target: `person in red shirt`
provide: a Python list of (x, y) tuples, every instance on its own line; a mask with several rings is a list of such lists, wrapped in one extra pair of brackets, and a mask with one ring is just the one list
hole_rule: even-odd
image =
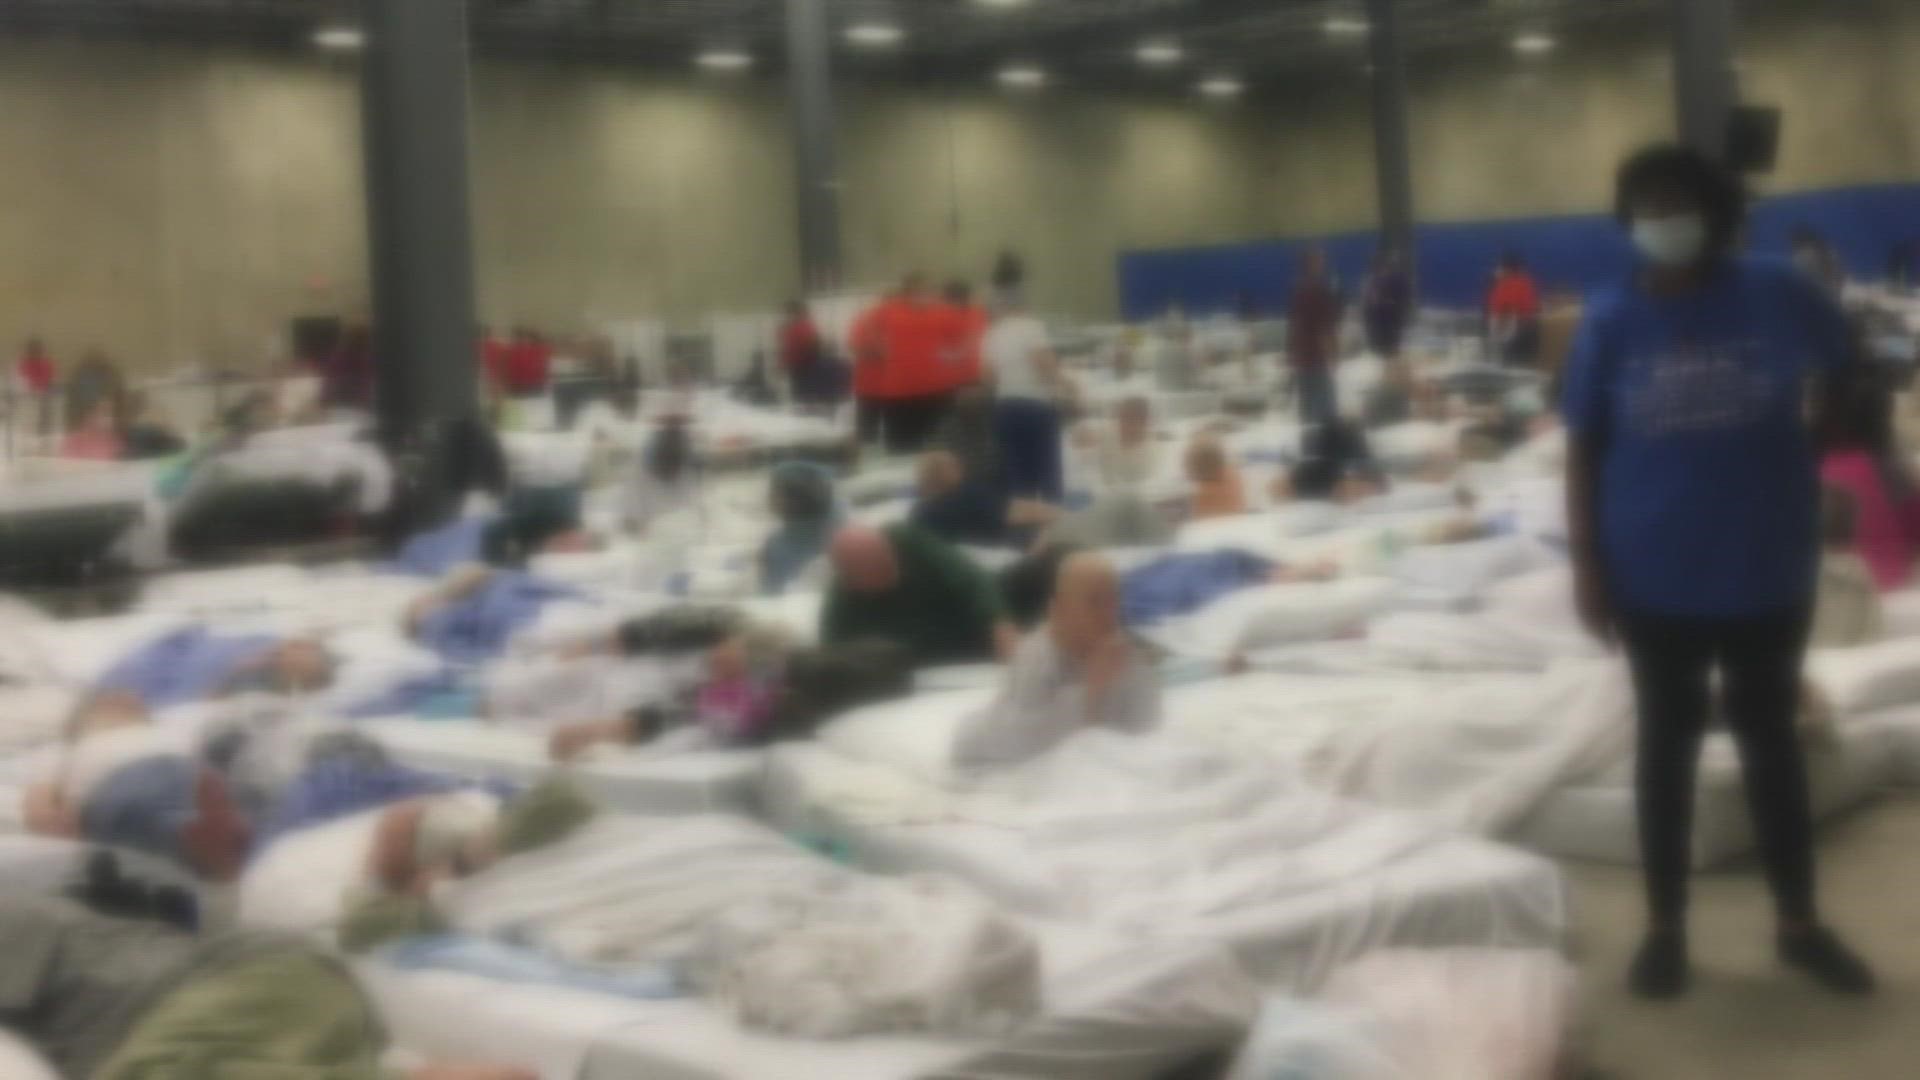
[(881, 327), (890, 298), (886, 298), (861, 313), (849, 328), (849, 351), (853, 358), (852, 389), (855, 401), (857, 438), (862, 443), (877, 443), (882, 439), (884, 425), (883, 402), (885, 350)]
[(877, 330), (882, 356), (879, 396), (884, 403), (886, 447), (892, 453), (916, 453), (924, 447), (950, 407), (955, 391), (954, 378), (941, 358), (943, 323), (939, 307), (929, 302), (922, 275), (909, 273), (898, 295), (883, 305)]
[(1538, 289), (1524, 262), (1517, 253), (1509, 252), (1503, 256), (1487, 300), (1490, 337), (1503, 361), (1511, 365), (1531, 365), (1538, 356), (1540, 301)]
[(1302, 422), (1310, 425), (1325, 424), (1337, 419), (1338, 407), (1333, 374), (1341, 304), (1330, 276), (1325, 251), (1317, 246), (1307, 249), (1289, 301), (1287, 332), (1287, 357), (1292, 369)]
[(509, 343), (492, 332), (490, 328), (481, 325), (479, 329), (479, 341), (478, 352), (485, 384), (494, 393), (502, 392), (505, 384)]
[(28, 339), (16, 366), (16, 374), (22, 389), (31, 396), (37, 397), (47, 394), (52, 388), (56, 373), (54, 365), (41, 339), (36, 337)]
[(505, 352), (502, 382), (506, 393), (514, 397), (533, 397), (544, 393), (547, 386), (552, 358), (552, 348), (540, 335), (530, 329), (520, 328), (514, 332), (514, 340)]
[(955, 391), (979, 382), (982, 374), (981, 346), (989, 321), (986, 310), (972, 301), (972, 287), (963, 281), (952, 281), (943, 289), (943, 302), (935, 308), (940, 324), (940, 360), (946, 367), (951, 389)]
[(796, 299), (788, 302), (785, 321), (779, 334), (779, 356), (781, 368), (788, 378), (792, 400), (801, 405), (826, 404), (831, 398), (830, 389), (825, 384), (825, 358), (821, 336), (804, 301)]

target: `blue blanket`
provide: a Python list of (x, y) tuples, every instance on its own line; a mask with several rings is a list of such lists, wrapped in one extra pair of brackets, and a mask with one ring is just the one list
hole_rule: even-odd
[(461, 564), (482, 561), (485, 536), (495, 519), (490, 515), (457, 519), (441, 527), (417, 534), (408, 539), (385, 569), (394, 573), (437, 578)]
[(527, 948), (458, 933), (408, 939), (385, 948), (380, 955), (385, 961), (403, 969), (456, 971), (508, 982), (563, 987), (640, 1000), (658, 1000), (683, 996), (673, 972), (661, 965), (645, 965), (624, 969), (600, 969), (576, 964)]
[(122, 691), (138, 696), (152, 711), (216, 696), (246, 665), (262, 660), (280, 641), (272, 635), (221, 636), (203, 627), (187, 627), (151, 641), (120, 660), (94, 683), (94, 692)]
[(580, 597), (569, 587), (545, 582), (519, 572), (497, 572), (475, 592), (424, 617), (417, 628), (416, 637), (421, 643), (452, 663), (478, 664), (499, 655), (515, 633), (534, 622), (547, 601)]
[(1132, 627), (1144, 627), (1197, 610), (1227, 594), (1268, 580), (1274, 568), (1269, 561), (1239, 551), (1219, 551), (1206, 553), (1174, 554), (1161, 557), (1126, 574), (1122, 582), (1122, 610), (1125, 623)]
[(255, 831), (253, 851), (256, 856), (282, 836), (378, 808), (418, 798), (481, 787), (505, 799), (513, 794), (513, 786), (497, 782), (479, 783), (383, 761), (370, 761), (356, 757), (325, 758), (310, 764), (290, 786), (264, 822)]

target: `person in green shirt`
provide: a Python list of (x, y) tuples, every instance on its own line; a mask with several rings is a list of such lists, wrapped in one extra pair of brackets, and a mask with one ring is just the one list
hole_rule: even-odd
[(898, 525), (882, 529), (853, 524), (837, 532), (829, 549), (834, 575), (822, 613), (821, 640), (829, 645), (872, 639), (890, 640), (906, 647), (918, 666), (1007, 659), (1018, 645), (1019, 631), (1007, 617), (992, 578), (954, 547), (916, 526)]

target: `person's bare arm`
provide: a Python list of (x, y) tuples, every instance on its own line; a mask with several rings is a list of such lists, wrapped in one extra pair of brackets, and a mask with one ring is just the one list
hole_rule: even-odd
[(1588, 442), (1577, 437), (1569, 437), (1565, 482), (1570, 551), (1574, 572), (1575, 601), (1580, 619), (1590, 633), (1604, 643), (1611, 644), (1615, 633), (1614, 614), (1598, 549), (1599, 496), (1596, 455)]
[(57, 785), (50, 782), (41, 782), (29, 786), (23, 795), (23, 822), (30, 833), (55, 837), (78, 838), (80, 834), (80, 823), (77, 815), (63, 797)]

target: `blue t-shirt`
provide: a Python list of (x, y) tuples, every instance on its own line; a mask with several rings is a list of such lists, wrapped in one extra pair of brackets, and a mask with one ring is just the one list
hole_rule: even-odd
[(1615, 603), (1626, 611), (1663, 615), (1714, 617), (1761, 614), (1811, 602), (1817, 561), (1818, 484), (1813, 450), (1803, 411), (1809, 375), (1847, 361), (1852, 352), (1846, 318), (1830, 298), (1789, 264), (1742, 258), (1730, 262), (1699, 293), (1679, 298), (1655, 297), (1633, 283), (1592, 296), (1565, 375), (1564, 415), (1573, 435), (1591, 448), (1598, 471), (1598, 545)]

